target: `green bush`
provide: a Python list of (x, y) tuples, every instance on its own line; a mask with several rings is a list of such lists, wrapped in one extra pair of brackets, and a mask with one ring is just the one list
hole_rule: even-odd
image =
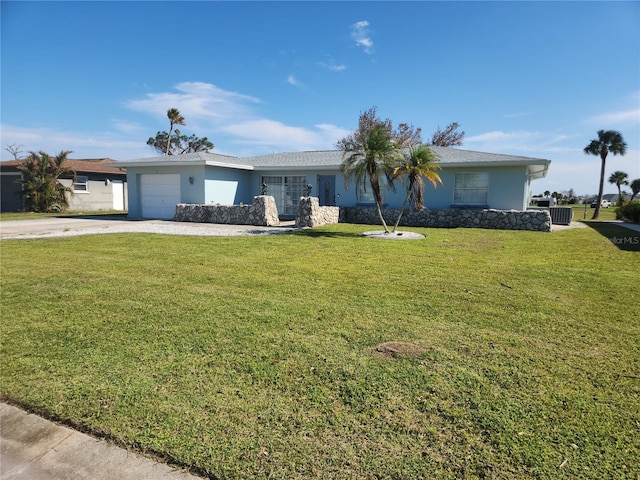
[(633, 201), (625, 205), (621, 206), (616, 209), (616, 218), (619, 220), (623, 220), (630, 221), (634, 223), (640, 223), (640, 201)]

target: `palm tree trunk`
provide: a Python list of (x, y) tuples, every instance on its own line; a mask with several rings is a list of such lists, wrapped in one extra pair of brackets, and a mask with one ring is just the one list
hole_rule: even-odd
[(602, 152), (605, 153), (601, 157), (601, 174), (600, 178), (599, 187), (598, 199), (594, 213), (592, 217), (593, 220), (597, 219), (599, 215), (603, 195), (604, 179), (605, 175), (606, 153)]
[(382, 225), (384, 229), (384, 233), (389, 233), (389, 230), (382, 213), (382, 205), (383, 201), (380, 189), (379, 184), (372, 179), (372, 176), (370, 176), (370, 184), (376, 205), (378, 215)]
[(171, 140), (171, 136), (173, 127), (173, 123), (171, 123), (170, 128), (170, 129), (167, 141), (167, 146), (165, 154), (167, 157), (169, 154), (170, 144)]
[(380, 204), (376, 201), (376, 206), (378, 215), (382, 225), (384, 229), (384, 233), (386, 234), (390, 233), (387, 225), (384, 219), (381, 208)]
[(407, 203), (410, 197), (410, 191), (408, 191), (406, 196), (400, 209), (400, 211), (397, 218), (393, 228), (392, 233), (395, 233), (396, 231), (402, 216)]

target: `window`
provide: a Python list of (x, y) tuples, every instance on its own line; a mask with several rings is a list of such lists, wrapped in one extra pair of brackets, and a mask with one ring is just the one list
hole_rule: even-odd
[(88, 177), (86, 176), (77, 176), (75, 181), (73, 184), (73, 191), (76, 192), (88, 192)]
[[(357, 203), (365, 205), (371, 204), (375, 204), (375, 200), (370, 183), (368, 176), (364, 181), (358, 183), (357, 192)], [(384, 174), (380, 179), (379, 183), (382, 197), (384, 203), (386, 202), (386, 198), (388, 189), (387, 180)]]
[(261, 182), (267, 185), (266, 194), (274, 197), (279, 215), (291, 216), (296, 214), (300, 197), (305, 196), (307, 182), (305, 176), (263, 176)]
[(455, 175), (454, 200), (454, 205), (487, 205), (488, 199), (489, 177), (488, 173), (461, 173)]

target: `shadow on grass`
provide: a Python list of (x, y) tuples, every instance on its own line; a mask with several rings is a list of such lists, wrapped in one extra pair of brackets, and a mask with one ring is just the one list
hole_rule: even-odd
[(615, 223), (592, 221), (582, 221), (587, 225), (604, 237), (604, 239), (610, 242), (621, 250), (628, 251), (640, 251), (640, 232), (635, 231), (615, 224)]
[(327, 231), (312, 229), (303, 229), (292, 233), (299, 236), (303, 236), (313, 238), (319, 238), (323, 237), (328, 238), (359, 238), (361, 233), (355, 232), (345, 232)]

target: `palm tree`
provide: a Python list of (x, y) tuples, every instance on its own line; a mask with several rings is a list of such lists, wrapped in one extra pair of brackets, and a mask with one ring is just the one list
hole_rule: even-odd
[(174, 125), (186, 125), (184, 117), (180, 113), (177, 108), (170, 108), (167, 112), (167, 116), (170, 121), (170, 129), (168, 137), (166, 151), (165, 155), (169, 155), (169, 153), (171, 142), (171, 137)]
[(437, 171), (441, 169), (437, 155), (427, 146), (421, 144), (415, 147), (410, 147), (406, 153), (398, 163), (394, 169), (393, 174), (393, 179), (406, 179), (407, 185), (406, 195), (392, 231), (395, 232), (408, 202), (418, 211), (424, 209), (423, 195), (424, 183), (424, 179), (428, 180), (437, 189), (437, 182), (443, 183)]
[(52, 157), (42, 151), (37, 153), (31, 151), (25, 160), (21, 162), (18, 168), (22, 174), (22, 179), (25, 205), (28, 210), (36, 212), (54, 212), (62, 210), (68, 206), (67, 192), (73, 191), (59, 182), (60, 178), (67, 176), (75, 177), (75, 173), (64, 165), (70, 151), (62, 151), (56, 156)]
[(601, 159), (601, 169), (599, 186), (598, 201), (592, 219), (597, 219), (599, 215), (603, 194), (605, 170), (606, 158), (609, 152), (615, 155), (619, 155), (623, 156), (626, 152), (627, 145), (624, 141), (622, 136), (619, 132), (611, 130), (608, 131), (602, 130), (597, 131), (598, 139), (591, 140), (590, 144), (586, 146), (583, 150), (585, 154), (595, 155), (599, 155)]
[(337, 142), (336, 147), (343, 152), (343, 162), (339, 168), (345, 179), (345, 186), (348, 187), (349, 180), (353, 175), (358, 185), (363, 185), (365, 189), (368, 181), (372, 192), (376, 206), (378, 215), (386, 234), (390, 232), (382, 214), (383, 199), (380, 186), (381, 179), (386, 176), (389, 186), (393, 189), (393, 172), (394, 164), (401, 156), (402, 148), (396, 140), (396, 136), (390, 120), (381, 121), (377, 116), (376, 107), (372, 107), (360, 115), (358, 129)]
[(623, 198), (621, 188), (622, 185), (629, 185), (628, 179), (628, 174), (624, 172), (620, 171), (616, 171), (609, 176), (608, 182), (612, 184), (616, 184), (618, 191), (618, 206), (623, 206)]

